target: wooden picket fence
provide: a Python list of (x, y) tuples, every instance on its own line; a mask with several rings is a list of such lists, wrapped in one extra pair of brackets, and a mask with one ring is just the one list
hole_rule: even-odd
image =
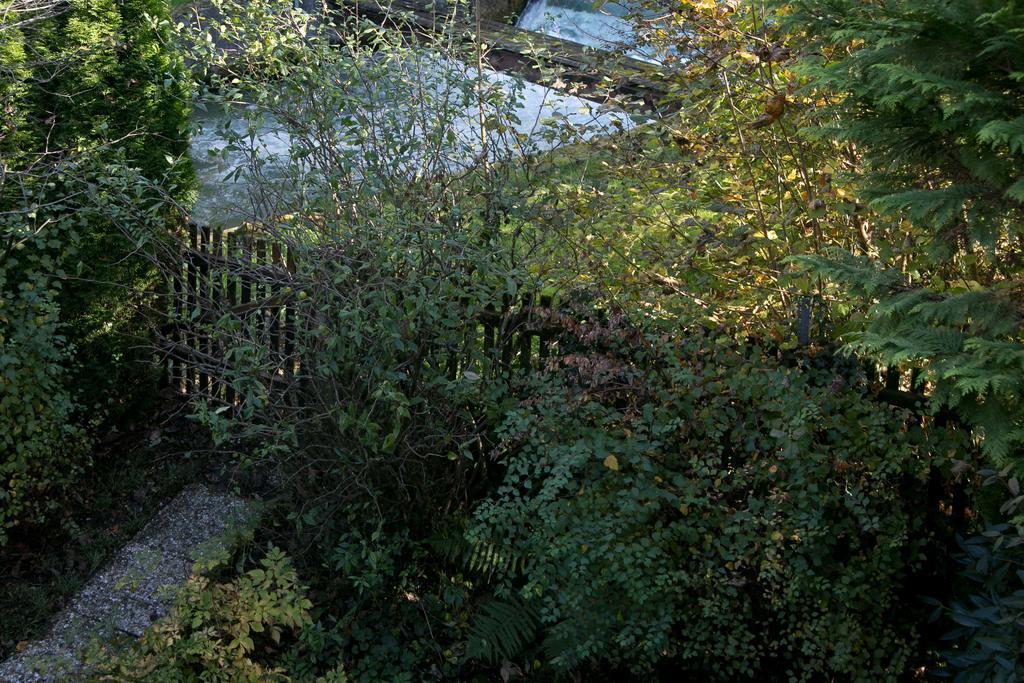
[[(165, 375), (168, 386), (184, 395), (204, 397), (227, 406), (235, 405), (238, 397), (228, 378), (231, 373), (226, 344), (210, 333), (214, 320), (204, 319), (203, 301), (221, 300), (239, 320), (260, 322), (267, 352), (278, 359), (278, 372), (269, 382), (301, 376), (304, 361), (295, 350), (300, 321), (289, 288), (296, 270), (295, 258), (283, 244), (241, 229), (215, 229), (191, 225), (182, 254), (180, 270), (167, 293), (169, 320), (162, 335)], [(490, 306), (477, 316), (476, 342), (490, 361), (485, 372), (529, 372), (559, 353), (557, 338), (566, 330), (552, 310), (552, 298), (525, 294), (516, 299), (505, 295), (500, 306)], [(911, 411), (920, 420), (928, 397), (916, 389), (916, 372), (904, 372), (896, 368), (878, 369), (868, 367), (867, 374), (882, 386), (876, 398), (893, 406)], [(929, 510), (944, 510), (958, 528), (966, 524), (970, 497), (959, 479), (949, 479), (933, 468), (928, 481)], [(464, 366), (464, 355), (452, 351), (445, 362), (445, 370), (452, 380), (460, 373), (481, 368)], [(960, 427), (952, 414), (941, 414), (934, 419), (937, 426)]]
[[(294, 297), (289, 291), (296, 268), (295, 256), (283, 244), (243, 229), (220, 229), (190, 224), (180, 261), (180, 270), (170, 284), (167, 307), (168, 323), (164, 328), (162, 352), (166, 383), (178, 392), (235, 403), (234, 390), (219, 375), (228, 374), (227, 348), (207, 331), (214, 321), (206, 318), (208, 308), (201, 303), (218, 300), (242, 321), (258, 320), (263, 326), (268, 353), (280, 360), (281, 376), (301, 372), (303, 361), (297, 354), (295, 342), (299, 323)], [(500, 306), (487, 306), (477, 317), (477, 343), (496, 371), (530, 371), (546, 361), (552, 353), (561, 328), (550, 321), (551, 296), (526, 293), (515, 299), (505, 295)], [(466, 370), (457, 354), (451, 353), (445, 366), (450, 377)]]
[[(215, 229), (190, 223), (180, 262), (180, 271), (170, 284), (168, 309), (169, 321), (163, 332), (166, 382), (183, 393), (215, 396), (233, 402), (234, 396), (219, 387), (214, 376), (216, 368), (226, 366), (224, 351), (203, 328), (212, 321), (204, 319), (205, 311), (202, 302), (220, 299), (244, 318), (259, 316), (270, 331), (270, 352), (292, 357), (296, 332), (295, 316), (285, 297), (275, 296), (271, 282), (278, 280), (285, 282), (295, 270), (294, 259), (280, 243), (258, 237), (243, 229)], [(250, 276), (255, 270), (264, 269), (269, 276), (255, 280)]]
[[(217, 367), (226, 368), (225, 353), (203, 330), (205, 323), (203, 301), (224, 300), (230, 310), (246, 320), (259, 319), (267, 331), (268, 352), (284, 359), (287, 372), (299, 371), (303, 361), (295, 355), (297, 320), (293, 299), (286, 293), (296, 269), (295, 258), (282, 243), (241, 228), (213, 228), (189, 224), (180, 260), (180, 269), (168, 293), (168, 324), (164, 330), (163, 352), (166, 383), (182, 393), (216, 396), (232, 402), (230, 391), (218, 390), (215, 375)], [(478, 316), (477, 342), (499, 370), (519, 369), (525, 371), (541, 366), (552, 354), (563, 328), (552, 320), (552, 297), (524, 293), (515, 300), (505, 295), (501, 307), (489, 306)], [(889, 367), (875, 377), (882, 385), (880, 399), (895, 406), (917, 411), (927, 397), (910, 389), (916, 385), (916, 374)], [(453, 356), (446, 362), (449, 375), (459, 371), (459, 360)]]

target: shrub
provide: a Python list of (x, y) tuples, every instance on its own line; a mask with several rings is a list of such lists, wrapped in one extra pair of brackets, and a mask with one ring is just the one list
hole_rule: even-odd
[(88, 463), (89, 438), (73, 420), (76, 404), (67, 384), (67, 346), (59, 324), (59, 306), (55, 300), (60, 288), (59, 278), (46, 275), (53, 267), (54, 260), (47, 256), (46, 236), (32, 237), (31, 229), (16, 219), (0, 220), (0, 240), (15, 241), (25, 246), (0, 261), (0, 484), (0, 546), (5, 543), (9, 528), (21, 523), (40, 523), (47, 518)]
[[(219, 582), (203, 575), (192, 576), (177, 597), (173, 612), (148, 630), (141, 640), (125, 652), (102, 663), (95, 677), (99, 681), (253, 681), (284, 680), (281, 670), (262, 663), (269, 653), (288, 646), (288, 642), (310, 623), (309, 610), (312, 605), (289, 560), (280, 549), (271, 548), (258, 566), (226, 582)], [(339, 668), (334, 678), (320, 680), (345, 681)]]
[(998, 475), (989, 471), (986, 484), (995, 489), (1004, 486), (1009, 497), (996, 513), (992, 510), (979, 534), (960, 541), (961, 552), (959, 558), (962, 567), (959, 574), (954, 599), (944, 605), (934, 598), (927, 601), (936, 606), (932, 618), (946, 626), (943, 651), (944, 665), (935, 670), (936, 676), (953, 677), (958, 683), (1005, 682), (1016, 680), (1023, 664), (1024, 650), (1024, 526), (1021, 522), (1020, 507), (1024, 500), (1020, 493), (1019, 480), (1004, 472)]
[[(424, 540), (459, 516), (488, 489), (490, 465), (479, 456), (504, 403), (512, 372), (499, 351), (486, 345), (482, 319), (487, 312), (499, 338), (511, 337), (513, 316), (500, 315), (537, 286), (535, 254), (544, 239), (527, 219), (536, 213), (523, 140), (514, 130), (515, 95), (456, 60), (473, 52), (443, 34), (418, 37), (412, 47), (400, 33), (341, 17), (332, 27), (295, 13), (290, 2), (217, 3), (221, 12), (199, 31), (183, 36), (197, 62), (209, 66), (203, 105), (225, 114), (217, 129), (232, 167), (229, 178), (240, 181), (242, 201), (212, 220), (235, 223), (227, 264), (213, 263), (210, 287), (192, 288), (178, 307), (190, 347), (213, 352), (192, 354), (172, 337), (164, 341), (187, 362), (214, 377), (210, 396), (196, 400), (196, 412), (223, 447), (236, 450), (243, 465), (266, 471), (295, 562), (317, 591), (316, 625), (303, 633), (300, 652), (283, 665), (296, 677), (318, 675), (341, 660), (352, 676), (375, 681), (458, 675), (460, 655), (452, 647), (463, 624), (465, 580), (441, 570)], [(221, 52), (205, 40), (208, 29), (230, 44), (251, 46), (244, 54)], [(168, 279), (181, 277), (180, 253), (160, 262)], [(267, 241), (277, 246), (278, 263), (252, 257)], [(252, 305), (238, 303), (252, 292)]]
[[(225, 3), (211, 28), (230, 43), (254, 46), (245, 57), (210, 49), (204, 30), (189, 34), (196, 61), (208, 63), (210, 86), (203, 105), (223, 111), (224, 152), (234, 154), (231, 177), (243, 182), (245, 198), (234, 209), (246, 223), (235, 229), (231, 262), (210, 277), (216, 283), (246, 281), (257, 302), (239, 307), (235, 285), (189, 292), (181, 323), (197, 333), (195, 346), (217, 349), (209, 358), (183, 357), (214, 377), (214, 398), (198, 409), (223, 444), (234, 438), (247, 447), (246, 462), (274, 469), (295, 507), (294, 521), (300, 533), (318, 536), (324, 557), (332, 557), (335, 528), (342, 538), (352, 530), (341, 518), (353, 510), (365, 538), (382, 526), (417, 535), (429, 533), (442, 511), (459, 510), (480, 484), (485, 465), (473, 459), (500, 403), (504, 366), (482, 342), (481, 316), (488, 308), (500, 313), (536, 280), (521, 255), (539, 242), (527, 223), (532, 190), (520, 171), (521, 140), (510, 128), (514, 99), (493, 82), (454, 60), (462, 54), (442, 37), (426, 38), (411, 49), (397, 33), (346, 19), (334, 27), (306, 27), (306, 19), (282, 2)], [(255, 263), (250, 254), (263, 240), (272, 241), (282, 256), (277, 264)], [(168, 278), (180, 277), (179, 253), (161, 263)], [(255, 312), (266, 292), (273, 292), (280, 306)], [(287, 142), (271, 157), (265, 149), (269, 139)], [(280, 344), (282, 315), (287, 318), (289, 344)], [(223, 404), (227, 390), (237, 396), (238, 409)], [(266, 34), (276, 35), (274, 49), (260, 47)], [(339, 46), (332, 30), (352, 38)]]
[(501, 488), (476, 510), (469, 540), (494, 548), (498, 599), (523, 601), (539, 613), (543, 628), (542, 650), (561, 668), (589, 665), (646, 675), (654, 669), (688, 673), (702, 680), (891, 680), (906, 674), (916, 661), (918, 606), (914, 585), (931, 531), (924, 527), (927, 468), (940, 462), (950, 444), (887, 406), (874, 404), (850, 366), (787, 361), (764, 347), (690, 329), (681, 342), (591, 325), (580, 334), (597, 342), (560, 358), (503, 425), (499, 459), (507, 469)]

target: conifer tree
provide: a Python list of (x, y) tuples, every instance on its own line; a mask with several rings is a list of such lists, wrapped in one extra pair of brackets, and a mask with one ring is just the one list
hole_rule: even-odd
[(157, 277), (107, 210), (113, 205), (148, 208), (159, 201), (150, 188), (157, 185), (186, 201), (192, 176), (187, 156), (188, 105), (181, 64), (169, 41), (169, 8), (165, 0), (81, 0), (27, 2), (0, 2), (0, 222), (0, 546), (9, 527), (44, 522), (88, 465), (90, 440), (97, 426), (109, 427), (152, 395), (154, 375), (144, 343), (154, 320), (146, 314)]
[(851, 338), (855, 349), (872, 353), (884, 363), (921, 366), (921, 381), (934, 383), (933, 408), (950, 407), (984, 436), (984, 447), (996, 464), (1022, 460), (1024, 391), (1024, 170), (1024, 7), (1012, 0), (776, 0), (777, 19), (791, 30), (811, 87), (831, 100), (811, 134), (843, 143), (864, 160), (864, 173), (853, 179), (876, 221), (892, 221), (903, 228), (903, 244), (876, 244), (870, 257), (818, 256), (803, 260), (873, 306), (867, 325)]

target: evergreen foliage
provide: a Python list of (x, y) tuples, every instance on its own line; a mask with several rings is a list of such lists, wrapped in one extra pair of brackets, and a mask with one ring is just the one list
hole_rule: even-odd
[[(0, 133), (0, 544), (8, 527), (25, 522), (41, 523), (87, 465), (91, 436), (100, 425), (117, 429), (143, 401), (151, 399), (155, 380), (146, 346), (153, 320), (146, 308), (151, 304), (155, 275), (144, 260), (133, 256), (137, 246), (125, 237), (120, 214), (127, 210), (153, 217), (158, 195), (166, 192), (179, 201), (188, 200), (191, 168), (179, 160), (186, 150), (187, 107), (181, 78), (181, 64), (167, 43), (167, 5), (161, 0), (75, 0), (41, 8), (38, 15), (13, 13), (22, 23), (0, 30), (0, 107), (6, 122)], [(156, 218), (166, 232), (167, 215)]]
[(854, 261), (832, 253), (802, 259), (820, 273), (848, 286), (851, 293), (874, 305), (868, 327), (851, 336), (855, 350), (871, 353), (884, 363), (923, 367), (921, 381), (934, 384), (933, 408), (950, 407), (984, 436), (984, 447), (996, 463), (1019, 462), (1024, 431), (1024, 347), (1021, 343), (1024, 213), (1024, 6), (999, 0), (913, 0), (862, 2), (855, 0), (802, 0), (775, 2), (780, 20), (796, 34), (792, 41), (805, 55), (801, 69), (816, 92), (826, 93), (830, 104), (820, 109), (817, 127), (805, 130), (810, 135), (835, 141), (862, 155), (867, 168), (853, 179), (880, 224), (888, 221), (902, 228), (904, 245), (882, 242), (872, 245), (867, 258)]

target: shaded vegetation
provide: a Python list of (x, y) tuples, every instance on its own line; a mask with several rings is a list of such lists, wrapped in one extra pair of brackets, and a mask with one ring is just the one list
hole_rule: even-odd
[(50, 620), (121, 547), (125, 545), (159, 507), (183, 486), (208, 475), (218, 463), (210, 454), (208, 438), (193, 425), (180, 418), (161, 421), (160, 426), (131, 432), (96, 448), (96, 463), (87, 479), (79, 482), (63, 502), (60, 516), (46, 532), (33, 534), (15, 533), (0, 554), (0, 658), (12, 655), (20, 643), (44, 636)]
[[(100, 653), (98, 680), (796, 680), (1015, 680), (1024, 654), (1024, 523), (1020, 485), (1020, 236), (1024, 143), (1019, 132), (1024, 14), (1014, 3), (871, 0), (649, 2), (634, 18), (639, 38), (670, 58), (657, 68), (668, 95), (660, 111), (583, 133), (564, 116), (537, 125), (551, 149), (537, 151), (517, 119), (518, 88), (504, 88), (479, 68), (481, 47), (455, 32), (400, 34), (347, 15), (315, 21), (286, 1), (224, 2), (178, 34), (176, 43), (200, 78), (194, 87), (165, 55), (166, 83), (124, 104), (175, 154), (185, 142), (151, 105), (195, 88), (195, 100), (223, 114), (215, 157), (234, 160), (225, 182), (244, 181), (243, 224), (216, 233), (231, 249), (183, 251), (165, 228), (187, 185), (187, 171), (131, 144), (101, 147), (107, 175), (52, 187), (64, 217), (70, 187), (94, 199), (72, 214), (85, 226), (52, 248), (88, 241), (100, 225), (147, 257), (111, 278), (139, 288), (145, 272), (183, 297), (165, 327), (145, 327), (159, 349), (210, 381), (190, 382), (192, 417), (251, 480), (269, 511), (250, 541), (197, 572), (172, 613), (123, 654)], [(114, 410), (83, 426), (74, 390), (86, 377), (64, 361), (111, 312), (76, 313), (75, 294), (32, 295), (50, 281), (41, 266), (17, 271), (22, 316), (46, 322), (46, 346), (25, 321), (15, 348), (54, 405), (31, 462), (69, 458), (53, 446), (63, 428), (85, 435), (121, 420)], [(13, 79), (8, 98), (33, 87), (21, 41), (3, 46)], [(57, 510), (78, 473), (62, 468), (39, 508)], [(106, 116), (97, 104), (67, 136), (100, 130)]]
[[(13, 526), (39, 526), (54, 518), (67, 492), (89, 470), (95, 438), (133, 420), (151, 402), (156, 380), (147, 346), (154, 319), (150, 310), (156, 279), (150, 264), (133, 255), (138, 246), (124, 236), (118, 206), (158, 203), (166, 191), (181, 201), (188, 197), (189, 165), (175, 162), (184, 152), (188, 107), (179, 82), (180, 62), (167, 43), (167, 32), (150, 24), (168, 11), (162, 2), (98, 2), (84, 1), (46, 7), (36, 15), (15, 13), (3, 31), (0, 102), (8, 122), (0, 136), (3, 171), (0, 181), (0, 522), (0, 543)], [(154, 206), (149, 220), (159, 224), (168, 211)]]

